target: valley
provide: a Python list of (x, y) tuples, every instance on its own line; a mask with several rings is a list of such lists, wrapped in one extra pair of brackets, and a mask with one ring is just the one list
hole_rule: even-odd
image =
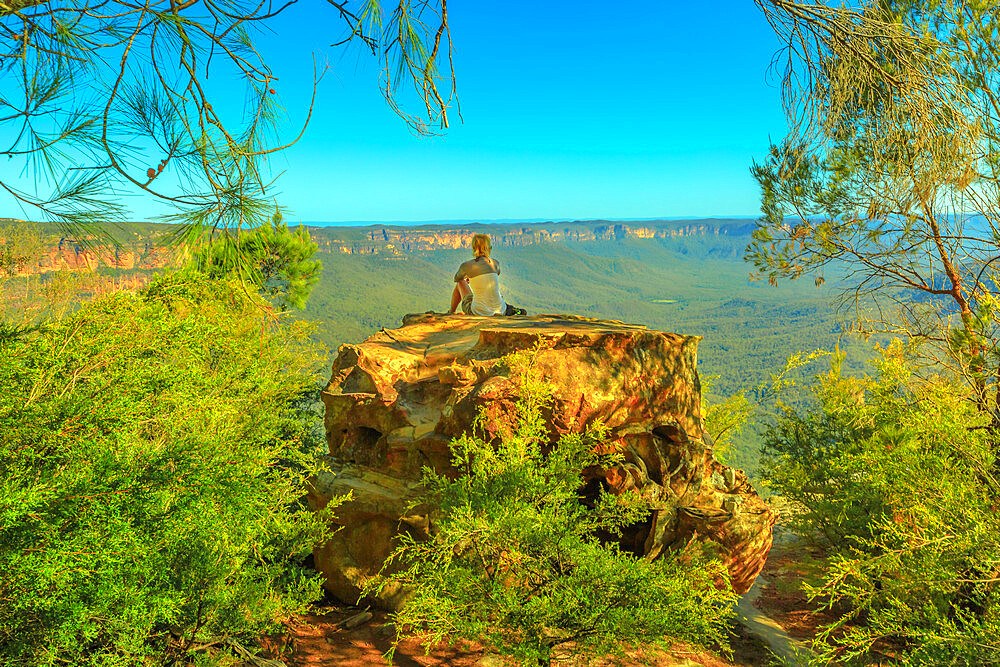
[[(398, 327), (405, 313), (447, 310), (456, 266), (469, 257), (468, 240), (478, 231), (492, 236), (505, 299), (533, 314), (569, 314), (641, 324), (656, 329), (704, 337), (699, 346), (699, 370), (710, 402), (759, 385), (781, 369), (790, 354), (818, 349), (832, 350), (839, 340), (847, 371), (861, 370), (867, 349), (845, 337), (832, 301), (837, 289), (834, 280), (818, 288), (810, 278), (777, 287), (748, 280), (749, 266), (741, 260), (753, 226), (748, 220), (710, 219), (630, 222), (596, 221), (557, 223), (395, 227), (387, 225), (360, 227), (315, 226), (308, 228), (324, 270), (304, 309), (295, 316), (314, 324), (313, 336), (325, 346), (331, 361), (341, 343), (357, 343), (381, 329)], [(188, 253), (172, 236), (177, 230), (164, 225), (134, 224), (113, 231), (114, 245), (97, 237), (68, 238), (52, 225), (34, 225), (40, 244), (19, 266), (5, 287), (9, 307), (33, 284), (36, 292), (59, 276), (75, 275), (75, 288), (92, 295), (145, 283), (152, 274), (181, 264)], [(757, 467), (756, 438), (750, 433), (730, 455), (732, 463), (753, 472)], [(820, 363), (798, 374), (804, 376), (825, 370)], [(329, 374), (329, 362), (315, 372), (320, 379)], [(7, 224), (6, 229), (26, 229), (26, 224)]]

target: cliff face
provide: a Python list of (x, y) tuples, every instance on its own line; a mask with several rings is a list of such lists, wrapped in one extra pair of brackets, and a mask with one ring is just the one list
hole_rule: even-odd
[(101, 268), (108, 268), (128, 270), (139, 269), (159, 269), (174, 265), (176, 253), (172, 248), (159, 246), (148, 243), (132, 247), (85, 244), (74, 240), (64, 238), (43, 248), (41, 252), (15, 267), (14, 274), (21, 276), (42, 274), (57, 271), (91, 271)]
[[(479, 231), (490, 234), (494, 247), (522, 247), (552, 243), (613, 243), (636, 239), (649, 241), (698, 237), (748, 236), (753, 229), (752, 223), (732, 220), (623, 222), (597, 220), (562, 223), (498, 224), (494, 225), (401, 227), (382, 226), (366, 227), (309, 227), (310, 234), (322, 251), (334, 254), (376, 255), (383, 259), (399, 259), (417, 253), (470, 248), (471, 237)], [(43, 252), (18, 268), (18, 275), (33, 275), (57, 271), (72, 271), (110, 268), (127, 270), (164, 268), (172, 264), (172, 251), (162, 237), (170, 228), (165, 225), (159, 230), (137, 229), (119, 246), (95, 244), (85, 238), (75, 239), (48, 236)], [(8, 220), (13, 224), (26, 224), (21, 221)]]
[[(696, 540), (715, 542), (729, 568), (735, 590), (746, 592), (761, 569), (771, 544), (771, 529), (777, 517), (757, 495), (742, 472), (724, 466), (714, 459), (711, 443), (702, 426), (700, 386), (696, 366), (698, 338), (660, 332), (620, 323), (551, 315), (528, 318), (488, 318), (428, 314), (405, 317), (403, 328), (378, 333), (359, 345), (342, 345), (323, 398), (332, 472), (316, 479), (310, 497), (314, 507), (322, 507), (331, 497), (351, 491), (355, 499), (336, 510), (337, 522), (344, 527), (314, 553), (317, 566), (325, 574), (327, 589), (344, 600), (355, 602), (365, 581), (379, 571), (400, 530), (423, 535), (428, 529), (428, 515), (406, 509), (424, 464), (443, 471), (449, 470), (449, 441), (469, 429), (480, 410), (486, 409), (488, 430), (510, 415), (519, 395), (501, 358), (511, 352), (540, 346), (534, 362), (554, 388), (555, 404), (548, 423), (554, 440), (561, 432), (582, 430), (599, 420), (610, 429), (611, 445), (623, 454), (624, 462), (613, 469), (581, 471), (585, 492), (594, 493), (602, 486), (616, 493), (636, 490), (649, 500), (654, 510), (647, 520), (625, 532), (621, 545), (635, 554), (653, 556)], [(392, 607), (399, 591), (389, 591), (379, 602)]]
[(660, 239), (705, 236), (747, 235), (752, 228), (751, 224), (721, 224), (712, 222), (668, 223), (630, 223), (606, 221), (567, 223), (545, 223), (515, 226), (503, 225), (487, 228), (423, 228), (379, 227), (366, 229), (361, 240), (337, 239), (336, 232), (328, 229), (318, 230), (313, 235), (320, 245), (336, 253), (369, 255), (400, 256), (409, 253), (470, 247), (471, 237), (478, 232), (489, 233), (494, 247), (521, 247), (546, 243), (574, 243), (608, 241), (623, 241), (629, 239)]

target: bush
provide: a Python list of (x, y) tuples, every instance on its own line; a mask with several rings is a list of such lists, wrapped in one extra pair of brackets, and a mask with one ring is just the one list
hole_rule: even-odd
[(301, 225), (293, 231), (284, 223), (280, 213), (275, 213), (270, 222), (250, 230), (241, 230), (235, 235), (224, 229), (223, 234), (197, 252), (188, 265), (213, 278), (239, 277), (257, 286), (260, 293), (281, 309), (295, 308), (304, 309), (313, 288), (320, 278), (323, 263), (313, 258), (319, 247), (312, 240), (307, 229)]
[(847, 379), (835, 368), (815, 385), (812, 407), (800, 413), (786, 410), (765, 436), (768, 482), (775, 492), (801, 504), (806, 509), (793, 526), (805, 536), (819, 536), (831, 551), (823, 585), (807, 588), (812, 600), (837, 613), (838, 619), (819, 634), (816, 648), (822, 660), (864, 663), (890, 650), (902, 664), (996, 664), (1000, 651), (1000, 598), (997, 591), (1000, 557), (1000, 522), (997, 517), (996, 440), (985, 415), (957, 384), (940, 377), (918, 378), (899, 345), (885, 351), (873, 375)]
[(167, 276), (140, 293), (116, 292), (35, 333), (0, 341), (0, 603), (0, 663), (7, 665), (108, 665), (160, 664), (210, 638), (247, 641), (319, 596), (318, 576), (300, 565), (327, 524), (299, 502), (319, 444), (312, 415), (314, 354), (304, 352), (304, 330), (265, 319), (264, 304), (235, 285), (193, 277)]
[(620, 534), (621, 528), (641, 519), (649, 510), (636, 495), (603, 493), (589, 506), (581, 501), (582, 471), (611, 461), (598, 455), (605, 435), (599, 427), (586, 434), (566, 433), (551, 448), (544, 415), (552, 394), (521, 352), (507, 358), (521, 397), (506, 436), (491, 443), (480, 428), (452, 442), (453, 463), (463, 474), (453, 478), (424, 469), (425, 502), (435, 509), (431, 539), (423, 542), (407, 536), (393, 558), (404, 570), (387, 580), (404, 583), (412, 592), (394, 618), (400, 637), (419, 634), (428, 646), (444, 640), (468, 639), (529, 664), (548, 664), (557, 652), (596, 655), (621, 652), (620, 642), (657, 642), (668, 636), (700, 644), (723, 643), (734, 597), (727, 585), (728, 575), (722, 563), (704, 560), (698, 553), (672, 554), (653, 561), (635, 557), (595, 537), (600, 533)]

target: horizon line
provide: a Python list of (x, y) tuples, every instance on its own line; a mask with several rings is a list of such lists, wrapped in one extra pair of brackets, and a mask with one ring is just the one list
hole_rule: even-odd
[(758, 213), (754, 215), (715, 215), (681, 216), (631, 217), (553, 218), (499, 218), (495, 219), (481, 218), (463, 218), (404, 220), (354, 220), (326, 221), (300, 219), (288, 220), (288, 224), (302, 224), (310, 226), (355, 226), (359, 227), (380, 225), (403, 226), (430, 224), (458, 224), (462, 225), (477, 224), (532, 224), (606, 221), (611, 222), (676, 221), (699, 220), (754, 220), (760, 217)]

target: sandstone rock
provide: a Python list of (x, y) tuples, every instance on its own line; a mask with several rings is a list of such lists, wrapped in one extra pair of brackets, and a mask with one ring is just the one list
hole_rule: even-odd
[[(340, 464), (335, 460), (327, 460), (329, 469), (313, 479), (308, 499), (314, 510), (323, 509), (331, 498), (350, 496), (351, 500), (336, 508), (335, 513), (339, 530), (325, 543), (314, 550), (315, 567), (325, 575), (324, 586), (345, 603), (358, 603), (364, 584), (379, 571), (394, 548), (393, 537), (406, 529), (425, 535), (427, 525), (426, 513), (407, 512), (410, 501), (418, 485), (416, 480), (383, 474), (370, 468)], [(401, 592), (397, 586), (384, 589), (380, 599), (383, 607), (393, 607), (399, 600)]]
[[(423, 465), (445, 472), (450, 469), (449, 441), (469, 429), (480, 408), (487, 411), (486, 429), (496, 432), (518, 397), (501, 358), (511, 352), (538, 347), (534, 362), (554, 388), (554, 405), (549, 420), (553, 440), (562, 432), (582, 430), (599, 420), (610, 430), (610, 445), (623, 453), (624, 462), (612, 469), (583, 471), (585, 493), (596, 494), (602, 486), (616, 493), (637, 489), (655, 508), (648, 520), (626, 532), (621, 545), (635, 554), (653, 557), (694, 540), (714, 542), (729, 568), (736, 592), (746, 592), (764, 565), (777, 515), (756, 495), (743, 472), (722, 466), (713, 456), (710, 438), (702, 430), (700, 383), (696, 368), (698, 337), (683, 336), (616, 322), (555, 315), (532, 317), (491, 318), (429, 314), (407, 315), (402, 328), (378, 332), (360, 345), (342, 345), (324, 394), (326, 434), (335, 471), (317, 480), (310, 497), (315, 507), (350, 489), (356, 498), (337, 509), (337, 522), (345, 527), (316, 552), (316, 565), (326, 576), (326, 588), (346, 602), (355, 602), (365, 581), (379, 570), (397, 531), (425, 531), (428, 518), (417, 509), (407, 510)], [(377, 603), (392, 607), (400, 591), (390, 591)]]

